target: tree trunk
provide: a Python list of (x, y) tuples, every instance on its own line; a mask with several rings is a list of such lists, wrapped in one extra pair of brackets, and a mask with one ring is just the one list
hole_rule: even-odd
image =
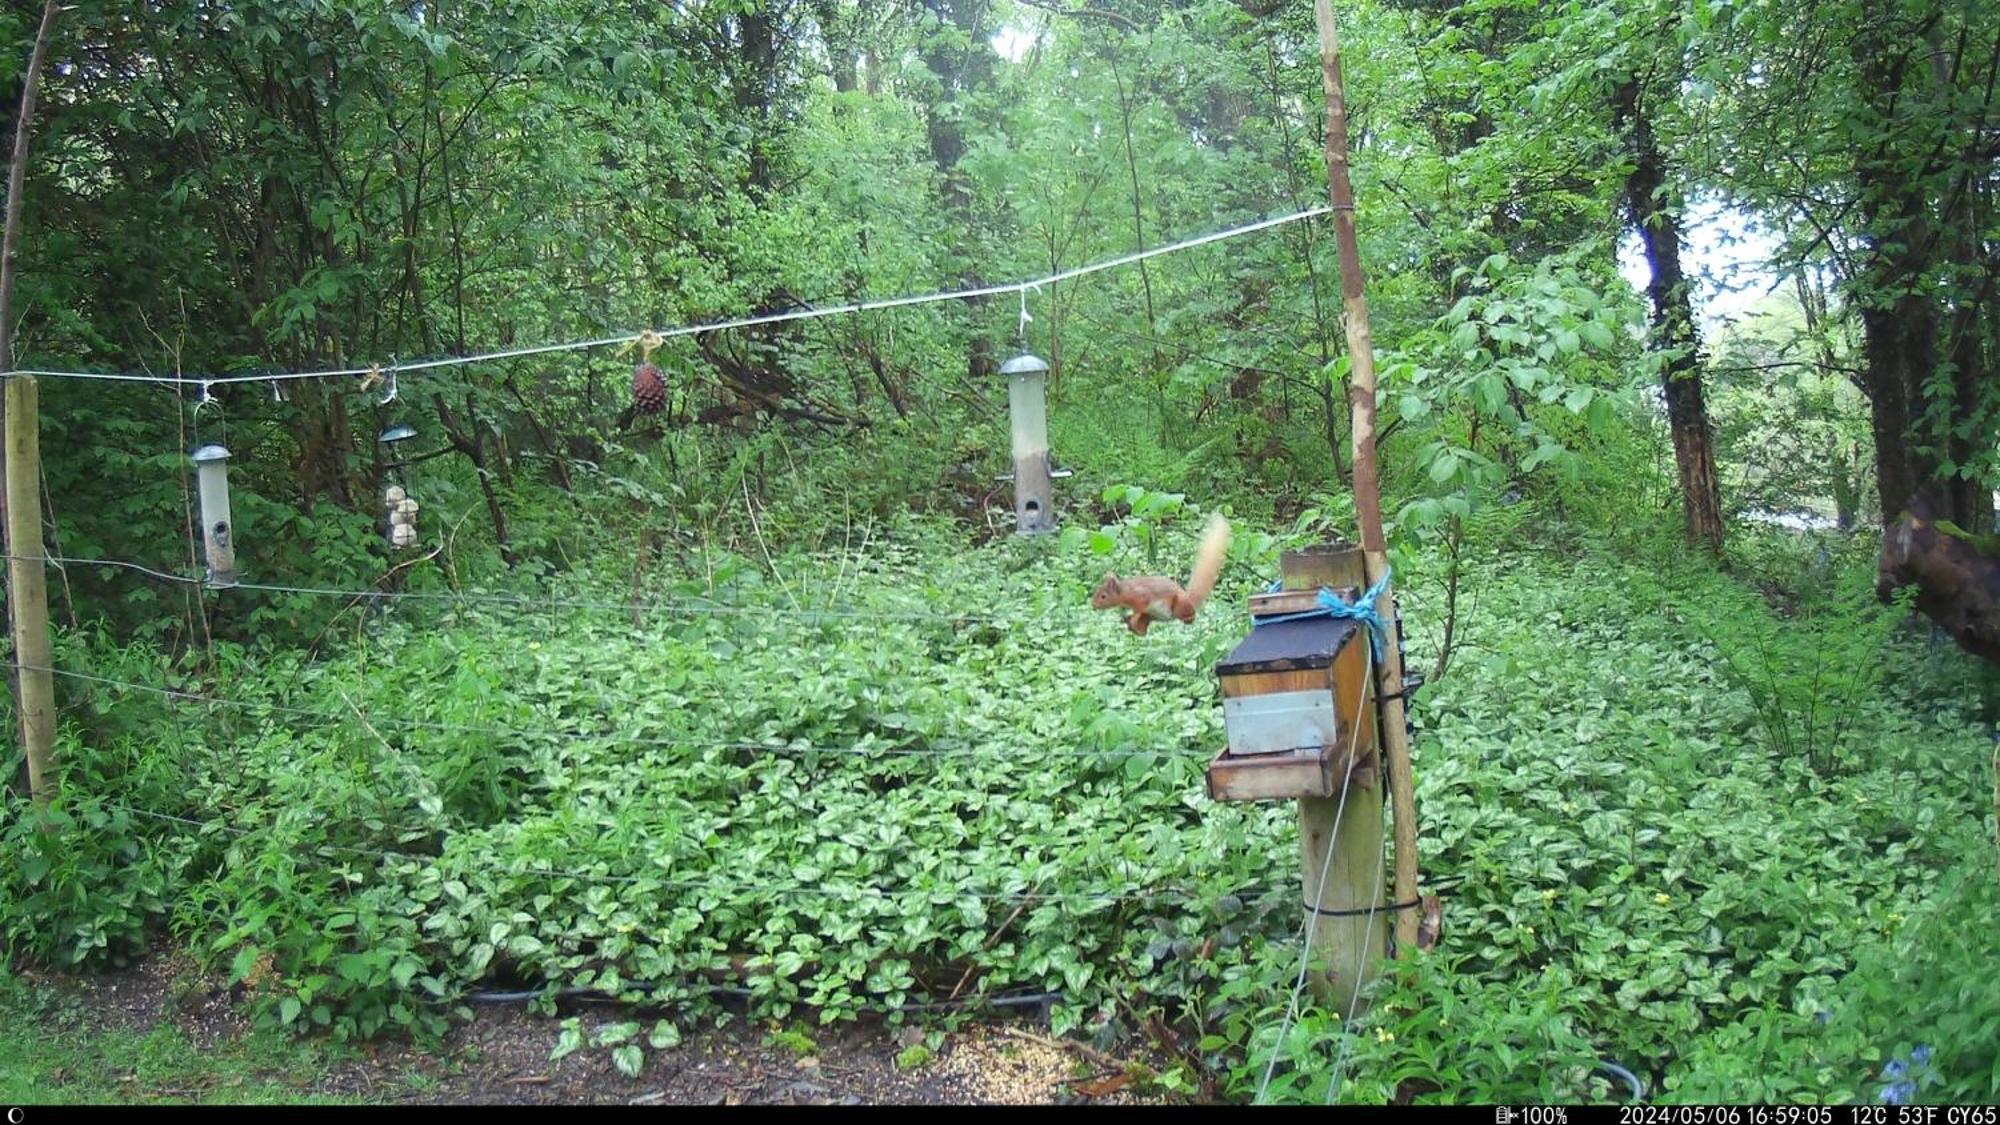
[[(965, 153), (962, 95), (991, 82), (993, 54), (982, 23), (989, 7), (983, 0), (924, 0), (924, 7), (940, 23), (923, 55), (924, 63), (940, 87), (935, 100), (926, 106), (927, 137), (933, 160), (942, 177), (940, 192), (945, 207), (965, 225), (965, 235), (971, 236), (973, 191), (959, 163)], [(988, 383), (998, 370), (992, 337), (984, 329), (975, 329), (967, 351), (967, 375), (976, 386)], [(976, 324), (984, 324), (985, 298), (966, 301)], [(984, 284), (974, 269), (962, 270), (960, 281), (969, 288)], [(966, 45), (962, 47), (943, 33), (946, 26), (963, 35)]]
[(772, 102), (777, 85), (775, 72), (778, 65), (777, 30), (767, 5), (752, 5), (739, 15), (740, 51), (743, 67), (735, 74), (734, 93), (737, 109), (753, 122), (746, 181), (757, 197), (768, 193), (772, 186), (770, 147), (773, 123)]
[[(1958, 68), (1944, 65), (1934, 19), (1923, 31), (1931, 44), (1929, 70), (1913, 66), (1912, 27), (1891, 19), (1866, 26), (1850, 45), (1863, 105), (1879, 127), (1880, 138), (1856, 154), (1862, 253), (1854, 294), (1863, 330), (1863, 387), (1870, 401), (1884, 537), (1878, 564), (1878, 595), (1886, 598), (1901, 586), (1917, 586), (1916, 607), (1970, 652), (2000, 663), (2000, 543), (1974, 535), (1992, 521), (1991, 493), (1968, 469), (1992, 431), (1983, 421), (1987, 376), (1978, 306), (1991, 295), (1990, 278), (1966, 267), (1979, 253), (1965, 196), (1990, 160), (1973, 150), (1952, 153), (1960, 172), (1940, 171), (1937, 161), (1953, 138), (1983, 134), (1958, 128), (1967, 109), (1953, 78)], [(1914, 115), (1906, 104), (1929, 97), (1942, 117)], [(1923, 130), (1920, 122), (1944, 121), (1943, 141)], [(1988, 90), (1973, 111), (1982, 115), (1992, 99)]]
[[(4, 526), (6, 553), (35, 568), (34, 579), (22, 576), (23, 568), (10, 561), (7, 570), (7, 607), (15, 654), (10, 663), (9, 680), (32, 794), (39, 807), (48, 801), (49, 753), (53, 738), (53, 696), (48, 673), (25, 671), (24, 665), (47, 662), (46, 595), (28, 595), (21, 587), (39, 579), (44, 550), (39, 539), (31, 546), (18, 541), (5, 498), (8, 482), (0, 471), (0, 526)], [(7, 372), (9, 381), (16, 366), (13, 301), (29, 146), (40, 77), (59, 6), (54, 0), (46, 0), (21, 86), (19, 108), (15, 115), (4, 218), (0, 226), (0, 372)], [(34, 383), (30, 379), (23, 389), (30, 409), (34, 400)], [(9, 458), (13, 457), (15, 442), (8, 436)], [(41, 632), (33, 641), (27, 640), (35, 628)], [(34, 625), (38, 597), (40, 624)], [(14, 510), (13, 515), (28, 515), (24, 510)], [(39, 455), (30, 459), (39, 467)]]
[(1663, 373), (1663, 388), (1683, 502), (1685, 530), (1688, 541), (1719, 551), (1724, 537), (1718, 478), (1700, 368), (1699, 345), (1688, 284), (1681, 261), (1680, 225), (1677, 204), (1667, 197), (1665, 166), (1634, 80), (1616, 86), (1613, 95), (1614, 117), (1634, 166), (1624, 182), (1627, 212), (1642, 241), (1650, 272), (1648, 295), (1653, 310), (1651, 347), (1669, 355)]
[(2000, 662), (2000, 553), (2000, 543), (1989, 535), (1978, 542), (1939, 517), (1925, 496), (1916, 494), (1885, 535), (1878, 566), (1878, 595), (1886, 599), (1898, 588), (1913, 584), (1917, 587), (1916, 608), (1950, 635), (1965, 650), (1992, 662)]
[(465, 423), (462, 427), (441, 393), (432, 396), (438, 419), (452, 447), (472, 463), (493, 525), (496, 545), (509, 568), (517, 565), (519, 560), (509, 541), (505, 514), (496, 492), (485, 454), (484, 442), (472, 396), (468, 390), (465, 401)]

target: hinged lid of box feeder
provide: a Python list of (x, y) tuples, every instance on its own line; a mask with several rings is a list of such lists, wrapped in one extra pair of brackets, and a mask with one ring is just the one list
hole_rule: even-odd
[(1234, 676), (1259, 673), (1276, 673), (1329, 668), (1341, 651), (1354, 637), (1360, 625), (1352, 619), (1316, 616), (1307, 618), (1261, 623), (1216, 667), (1217, 673), (1226, 680)]

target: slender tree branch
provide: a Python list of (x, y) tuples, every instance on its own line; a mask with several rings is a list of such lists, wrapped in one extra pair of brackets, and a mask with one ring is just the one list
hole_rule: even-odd
[(1142, 32), (1146, 29), (1122, 14), (1108, 9), (1086, 8), (1064, 8), (1042, 0), (1018, 0), (1019, 3), (1061, 16), (1075, 18), (1095, 18), (1116, 24), (1134, 33)]

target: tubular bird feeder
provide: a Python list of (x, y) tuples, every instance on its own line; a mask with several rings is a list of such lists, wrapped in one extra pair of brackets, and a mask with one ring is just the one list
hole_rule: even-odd
[(210, 444), (195, 451), (191, 458), (196, 468), (207, 572), (206, 583), (212, 587), (229, 587), (238, 583), (234, 565), (233, 534), (226, 469), (230, 453), (220, 444)]
[(1047, 429), (1046, 386), (1049, 364), (1026, 350), (1002, 364), (999, 373), (1008, 378), (1017, 535), (1039, 535), (1055, 530), (1052, 502), (1053, 489)]

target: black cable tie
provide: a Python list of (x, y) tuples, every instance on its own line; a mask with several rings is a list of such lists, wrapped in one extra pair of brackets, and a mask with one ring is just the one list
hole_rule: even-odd
[(1415, 908), (1421, 904), (1421, 898), (1407, 902), (1371, 907), (1333, 910), (1325, 909), (1315, 905), (1307, 908), (1314, 913), (1324, 917), (1342, 917), (1361, 916), (1370, 914), (1395, 912)]

